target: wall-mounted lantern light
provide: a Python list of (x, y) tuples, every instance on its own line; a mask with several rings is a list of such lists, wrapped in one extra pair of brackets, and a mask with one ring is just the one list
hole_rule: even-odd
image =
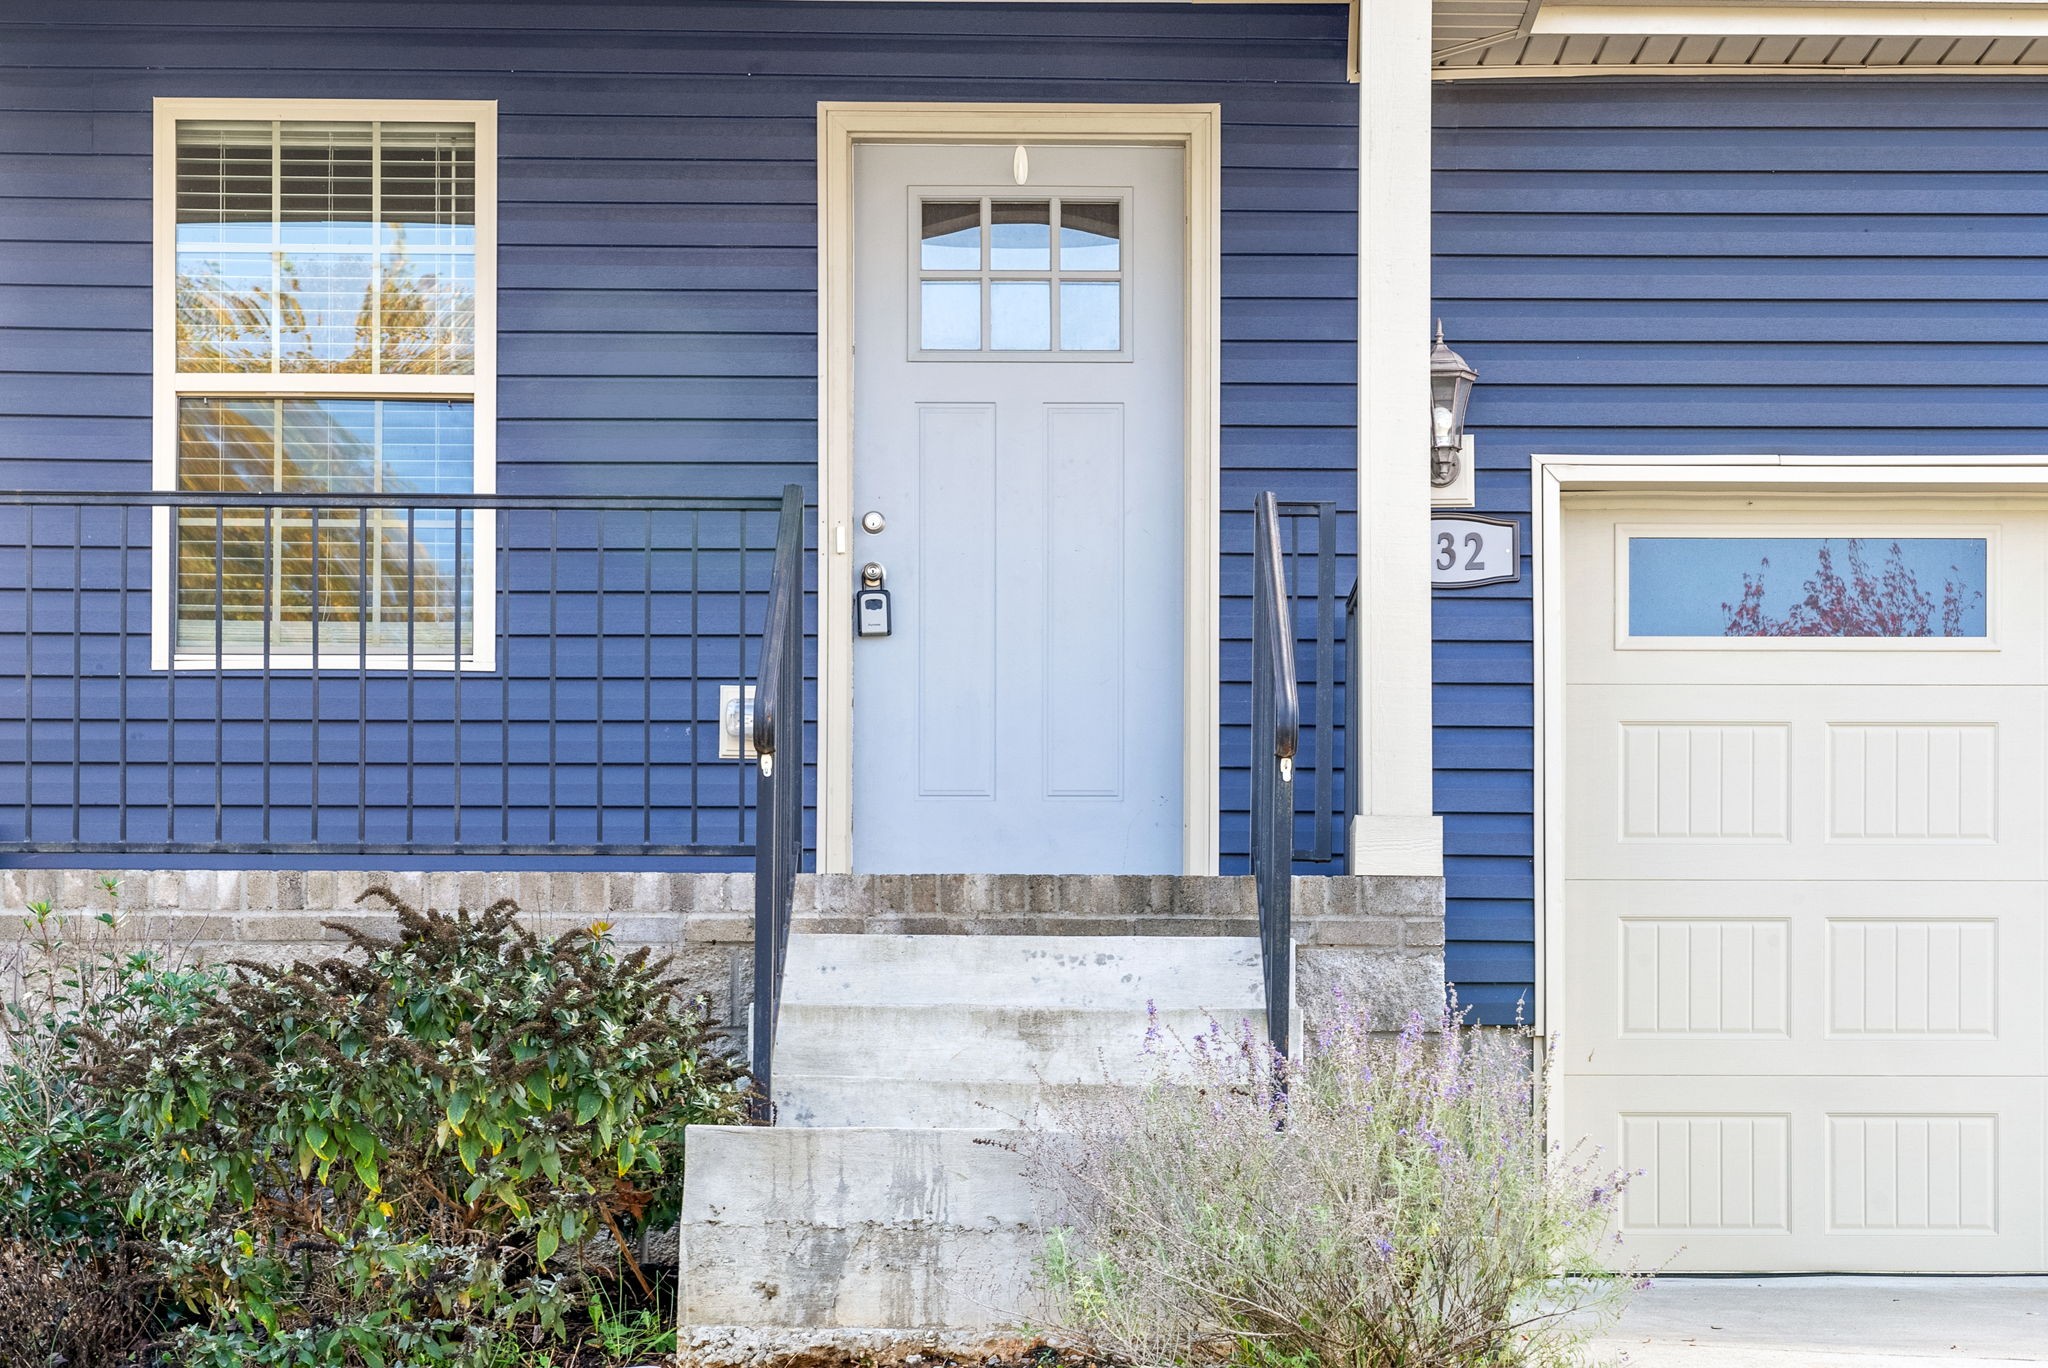
[(1471, 460), (1469, 439), (1464, 434), (1466, 411), (1477, 372), (1457, 353), (1446, 345), (1440, 319), (1430, 362), (1433, 445), (1431, 471), (1432, 488), (1446, 490), (1470, 477), (1465, 465)]

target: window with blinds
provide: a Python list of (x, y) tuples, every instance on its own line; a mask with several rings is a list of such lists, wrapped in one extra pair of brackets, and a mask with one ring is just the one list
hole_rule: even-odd
[(474, 128), (458, 124), (193, 121), (178, 122), (176, 214), (177, 368), (182, 372), (221, 372), (440, 375), (469, 373), (474, 365), (476, 157)]
[(169, 598), (173, 655), (209, 666), (219, 654), (317, 655), (353, 669), (360, 651), (389, 663), (470, 663), (475, 648), (480, 516), (467, 510), (406, 508), (406, 496), (490, 490), (489, 459), (479, 460), (478, 396), (489, 394), (479, 341), (479, 280), (490, 280), (489, 205), (479, 216), (479, 118), (382, 118), (376, 102), (318, 102), (320, 114), (358, 105), (366, 117), (292, 117), (313, 102), (159, 101), (159, 153), (170, 152), (174, 174), (159, 180), (158, 228), (172, 241), (170, 281), (159, 280), (159, 327), (170, 327), (168, 412), (169, 486), (188, 492), (379, 495), (375, 510), (291, 508), (182, 509), (173, 521)]

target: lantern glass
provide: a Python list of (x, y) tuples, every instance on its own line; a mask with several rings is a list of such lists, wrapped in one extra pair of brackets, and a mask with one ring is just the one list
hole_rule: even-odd
[(1432, 355), (1431, 370), (1432, 408), (1449, 411), (1449, 445), (1457, 445), (1461, 438), (1465, 422), (1467, 408), (1476, 374), (1457, 354), (1439, 341)]

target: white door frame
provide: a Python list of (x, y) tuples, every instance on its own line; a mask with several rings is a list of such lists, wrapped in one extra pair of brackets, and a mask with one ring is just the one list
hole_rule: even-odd
[(1220, 502), (1220, 105), (892, 103), (820, 102), (818, 123), (819, 285), (819, 577), (818, 869), (849, 873), (852, 859), (852, 669), (854, 573), (850, 545), (853, 461), (853, 149), (858, 143), (1049, 143), (1175, 146), (1184, 149), (1186, 194), (1185, 437), (1184, 839), (1183, 872), (1213, 875), (1219, 863), (1219, 761), (1218, 522)]
[[(1563, 1018), (1559, 1007), (1570, 987), (1564, 955), (1548, 955), (1548, 946), (1562, 944), (1565, 831), (1565, 663), (1563, 578), (1561, 572), (1563, 498), (1568, 492), (1722, 493), (1745, 487), (1776, 493), (1879, 492), (2048, 493), (2048, 455), (1883, 457), (1559, 455), (1532, 456), (1533, 583), (1532, 596), (1536, 688), (1534, 813), (1536, 997), (1530, 1018), (1539, 1032), (1550, 1032)], [(1553, 1117), (1563, 1081), (1552, 1092)]]

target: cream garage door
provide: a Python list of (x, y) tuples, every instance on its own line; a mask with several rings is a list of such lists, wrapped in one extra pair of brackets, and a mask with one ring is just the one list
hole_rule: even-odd
[(2048, 709), (2048, 507), (1919, 496), (1908, 499), (1590, 498), (1564, 511), (1565, 699), (1563, 900), (1549, 952), (1561, 1075), (1555, 1115), (1562, 1136), (1589, 1135), (1637, 1177), (1620, 1214), (1626, 1245), (1646, 1260), (1697, 1271), (2037, 1271), (2048, 1269), (2044, 1232), (2045, 884), (2044, 709)]

